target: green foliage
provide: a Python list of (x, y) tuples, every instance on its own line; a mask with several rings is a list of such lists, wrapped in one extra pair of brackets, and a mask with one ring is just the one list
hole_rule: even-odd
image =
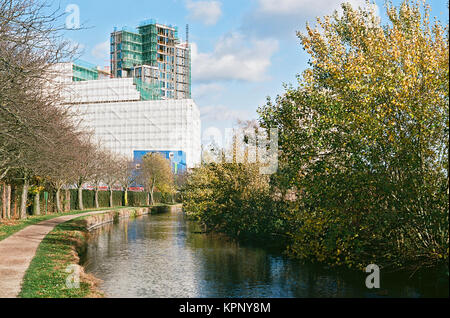
[(116, 206), (124, 206), (124, 192), (122, 191), (113, 191), (113, 205)]
[(361, 268), (373, 262), (385, 268), (432, 266), (448, 263), (449, 244), (448, 219), (448, 134), (449, 130), (448, 57), (448, 26), (442, 27), (438, 22), (430, 26), (427, 7), (422, 11), (419, 4), (406, 1), (397, 9), (388, 5), (387, 9), (390, 25), (380, 26), (373, 11), (365, 9), (354, 10), (348, 5), (343, 5), (343, 14), (319, 19), (320, 29), (307, 28), (307, 34), (298, 34), (304, 47), (312, 55), (311, 68), (305, 71), (298, 89), (290, 87), (273, 104), (270, 100), (259, 111), (263, 128), (279, 127), (279, 173), (272, 178), (272, 185), (281, 192), (292, 190), (298, 195), (298, 205), (289, 215), (290, 254), (299, 258), (312, 259), (330, 264)]
[[(129, 206), (146, 206), (146, 192), (138, 192), (128, 191), (128, 200)], [(95, 190), (83, 190), (83, 203), (85, 208), (95, 208)], [(109, 207), (109, 191), (99, 191), (98, 193), (99, 207)], [(124, 191), (113, 191), (113, 202), (115, 206), (124, 206)], [(77, 208), (78, 196), (77, 189), (70, 189), (70, 199), (71, 209), (75, 210)], [(154, 195), (155, 203), (171, 202), (167, 199), (169, 201), (164, 201), (161, 193), (155, 191)]]
[[(152, 194), (154, 194), (154, 189), (157, 188), (164, 196), (171, 195), (175, 192), (175, 179), (170, 165), (170, 161), (165, 158), (165, 157), (158, 153), (147, 153), (142, 160), (142, 164), (139, 178), (146, 190)], [(155, 199), (154, 197), (152, 199), (155, 203)], [(167, 198), (163, 198), (163, 200), (167, 200)]]
[(128, 195), (129, 206), (133, 206), (137, 207), (146, 205), (146, 199), (147, 193), (145, 192), (134, 192), (130, 191), (129, 190)]
[[(91, 207), (95, 207), (95, 192), (91, 190), (83, 190), (83, 201), (85, 208), (86, 206)], [(98, 196), (99, 206), (102, 207), (108, 207), (109, 205), (109, 191), (100, 191), (98, 192)], [(114, 200), (114, 193), (116, 192), (113, 192), (113, 203), (115, 203)]]
[[(129, 191), (128, 194), (129, 206), (137, 207), (142, 206), (146, 206), (146, 198), (148, 194), (147, 192), (135, 192)], [(159, 192), (154, 192), (153, 196), (155, 204), (162, 203), (171, 203), (171, 197), (170, 197)]]
[[(84, 208), (95, 208), (95, 190), (83, 190), (83, 202)], [(109, 195), (110, 195), (109, 191), (98, 191), (98, 197), (99, 207), (109, 207)], [(113, 191), (113, 200), (114, 206), (123, 206), (123, 198), (124, 194), (123, 191)], [(76, 209), (78, 206), (78, 189), (71, 189), (70, 191), (71, 209)]]
[(77, 191), (76, 189), (71, 189), (69, 190), (70, 196), (70, 208), (71, 210), (75, 210), (77, 207), (78, 198)]
[(204, 224), (208, 231), (214, 231), (224, 233), (233, 238), (246, 240), (271, 239), (278, 233), (283, 233), (281, 217), (277, 213), (271, 198), (269, 185), (267, 177), (259, 173), (259, 166), (255, 164), (221, 163), (213, 163), (196, 169), (190, 174), (182, 190), (183, 205), (188, 215)]
[[(54, 191), (49, 191), (51, 192), (46, 192), (48, 193), (47, 212), (48, 213), (52, 212), (56, 212), (55, 195), (56, 194), (52, 192)], [(40, 208), (41, 214), (44, 214), (45, 212), (46, 203), (45, 200), (45, 194), (44, 192), (48, 190), (46, 188), (39, 193), (40, 201)]]
[(342, 13), (320, 19), (318, 28), (307, 27), (307, 34), (298, 34), (304, 48), (311, 56), (310, 67), (299, 78), (299, 88), (287, 87), (284, 95), (260, 108), (260, 126), (264, 129), (278, 128), (278, 171), (268, 179), (258, 173), (258, 165), (230, 163), (209, 164), (194, 170), (187, 178), (182, 191), (184, 208), (188, 215), (202, 222), (208, 230), (221, 232), (238, 239), (267, 238), (274, 233), (288, 235), (287, 251), (290, 256), (325, 263), (331, 266), (344, 266), (361, 269), (372, 263), (378, 264), (384, 270), (415, 269), (443, 265), (448, 267), (449, 251), (449, 181), (448, 166), (449, 124), (449, 80), (448, 25), (443, 26), (438, 22), (430, 23), (428, 6), (422, 7), (419, 2), (405, 0), (397, 9), (387, 2), (386, 11), (390, 23), (382, 26), (372, 8), (353, 9), (349, 4), (342, 4)]

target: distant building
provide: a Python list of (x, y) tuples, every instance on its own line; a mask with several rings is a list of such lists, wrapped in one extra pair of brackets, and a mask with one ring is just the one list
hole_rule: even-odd
[(64, 94), (65, 103), (83, 119), (81, 124), (87, 129), (92, 129), (96, 137), (105, 146), (114, 151), (125, 155), (132, 159), (136, 150), (175, 152), (182, 151), (185, 155), (185, 164), (188, 169), (200, 164), (201, 144), (201, 125), (199, 109), (192, 99), (142, 100), (141, 93), (133, 82), (132, 78), (119, 79), (94, 80), (73, 82), (67, 85)]
[(133, 29), (125, 27), (120, 30), (115, 29), (111, 34), (111, 73), (113, 78), (134, 78), (137, 85), (144, 86), (148, 92), (148, 96), (144, 96), (149, 100), (166, 99), (187, 99), (191, 98), (191, 63), (190, 48), (188, 43), (180, 43), (178, 36), (178, 28), (170, 25), (164, 25), (156, 23), (155, 20), (148, 20), (141, 23), (137, 29)]
[(101, 69), (97, 66), (93, 64), (80, 60), (76, 60), (75, 62), (71, 63), (73, 72), (72, 81), (76, 82), (81, 81), (94, 80), (111, 78), (111, 74), (109, 69)]
[(149, 152), (160, 152), (171, 161), (174, 172), (191, 168), (199, 165), (201, 160), (200, 113), (195, 103), (190, 97), (190, 49), (187, 43), (181, 44), (178, 39), (177, 28), (158, 24), (151, 20), (143, 23), (135, 31), (125, 28), (120, 31), (115, 30), (111, 35), (111, 67), (101, 69), (93, 64), (78, 60), (71, 63), (61, 63), (55, 66), (57, 82), (65, 84), (62, 99), (82, 120), (82, 124), (85, 128), (93, 131), (96, 138), (106, 147), (113, 151), (127, 156), (132, 160), (137, 155)]

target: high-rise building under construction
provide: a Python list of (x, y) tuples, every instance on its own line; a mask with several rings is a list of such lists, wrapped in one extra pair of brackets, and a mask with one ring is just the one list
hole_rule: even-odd
[(199, 108), (191, 98), (190, 53), (188, 41), (180, 43), (176, 27), (160, 25), (151, 20), (143, 23), (135, 31), (124, 27), (120, 32), (116, 29), (111, 35), (111, 66), (103, 68), (81, 60), (54, 65), (55, 73), (51, 75), (56, 82), (66, 84), (61, 92), (62, 104), (67, 105), (69, 110), (74, 112), (74, 118), (81, 127), (93, 133), (95, 138), (102, 146), (115, 152), (137, 160), (148, 152), (157, 152), (165, 155), (171, 162), (175, 173), (198, 166), (201, 161), (201, 124)]
[(141, 23), (137, 29), (132, 29), (125, 27), (120, 30), (116, 28), (111, 34), (111, 76), (117, 78), (134, 78), (134, 82), (144, 99), (148, 100), (171, 99), (191, 99), (191, 60), (189, 42), (181, 43), (178, 34), (178, 28), (170, 25), (157, 24), (154, 20), (148, 20)]

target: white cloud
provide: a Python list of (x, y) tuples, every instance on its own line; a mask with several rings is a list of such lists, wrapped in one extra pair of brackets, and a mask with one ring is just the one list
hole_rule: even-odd
[(259, 6), (258, 11), (265, 13), (287, 15), (296, 15), (300, 14), (305, 15), (323, 15), (332, 13), (335, 10), (340, 8), (342, 3), (350, 3), (354, 8), (366, 6), (366, 0), (258, 0)]
[(209, 106), (201, 107), (200, 110), (201, 115), (201, 119), (207, 121), (221, 121), (219, 122), (228, 121), (234, 121), (238, 119), (243, 120), (249, 119), (251, 116), (250, 112), (246, 110), (239, 110), (231, 109), (225, 106), (221, 105), (217, 105), (215, 106)]
[(238, 32), (233, 32), (224, 36), (217, 42), (213, 51), (206, 53), (199, 52), (196, 44), (192, 42), (192, 63), (193, 81), (200, 81), (227, 80), (238, 80), (254, 82), (262, 81), (267, 79), (266, 71), (271, 64), (271, 57), (278, 49), (278, 41), (271, 39), (265, 39), (261, 40), (247, 37)]
[[(354, 8), (366, 6), (366, 0), (258, 0), (256, 9), (246, 15), (243, 24), (242, 29), (246, 32), (262, 35), (275, 36), (295, 36), (295, 32), (303, 30), (308, 22), (313, 25), (316, 23), (316, 17), (320, 17), (331, 14), (336, 10), (340, 11), (341, 4), (347, 2), (351, 4)], [(375, 10), (378, 15), (378, 8), (375, 4)]]
[(91, 53), (95, 58), (102, 59), (107, 59), (109, 58), (110, 50), (110, 44), (109, 40), (104, 42), (99, 43), (92, 49)]
[(193, 95), (195, 99), (200, 99), (200, 98), (218, 94), (224, 90), (223, 86), (217, 83), (207, 83), (205, 84), (201, 84), (193, 86), (192, 91), (192, 95)]
[(212, 25), (216, 24), (219, 19), (222, 15), (221, 2), (217, 1), (195, 1), (188, 0), (186, 3), (186, 7), (189, 12), (189, 18), (199, 21), (206, 25)]
[[(68, 46), (68, 50), (75, 50), (79, 53), (81, 54), (84, 50), (85, 49), (85, 45), (76, 41), (72, 39), (68, 39), (67, 41)], [(55, 45), (53, 44), (47, 44), (50, 45)]]
[(352, 5), (357, 4), (357, 5), (364, 4), (364, 0), (351, 0), (347, 1), (337, 0), (258, 0), (259, 6), (258, 10), (263, 13), (269, 13), (278, 15), (280, 14), (284, 15), (303, 14), (311, 14), (331, 12), (340, 6), (340, 3), (346, 2), (350, 2)]

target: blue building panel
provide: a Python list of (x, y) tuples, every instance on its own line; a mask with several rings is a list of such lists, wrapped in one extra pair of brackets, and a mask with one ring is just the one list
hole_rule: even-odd
[(133, 153), (133, 158), (136, 163), (140, 162), (145, 154), (150, 153), (158, 153), (164, 156), (168, 160), (170, 161), (173, 173), (178, 174), (183, 173), (186, 169), (186, 153), (183, 151), (168, 151), (162, 150), (164, 151), (144, 150), (135, 150)]

